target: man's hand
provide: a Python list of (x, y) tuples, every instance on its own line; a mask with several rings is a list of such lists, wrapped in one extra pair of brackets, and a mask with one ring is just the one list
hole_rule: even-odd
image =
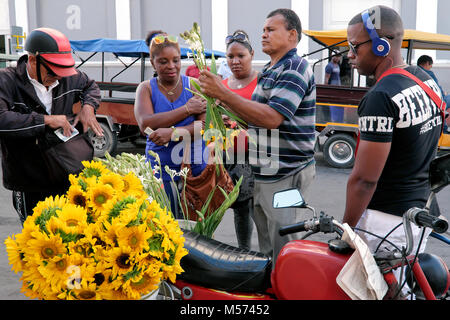
[(55, 129), (62, 128), (63, 130), (63, 134), (68, 137), (72, 134), (73, 130), (73, 128), (70, 123), (67, 119), (66, 115), (44, 115), (44, 123), (45, 125), (51, 127), (49, 128)]
[(103, 130), (97, 120), (95, 114), (94, 110), (95, 110), (93, 106), (86, 104), (84, 105), (83, 105), (80, 111), (75, 118), (73, 125), (74, 127), (79, 123), (77, 122), (81, 122), (83, 126), (83, 132), (85, 132), (90, 128), (92, 129), (94, 133), (98, 136), (103, 136)]
[(214, 74), (207, 70), (201, 70), (199, 78), (199, 82), (202, 92), (203, 93), (208, 96), (214, 98), (220, 99), (222, 93), (224, 88), (225, 88), (223, 84), (222, 83), (222, 78), (218, 76), (214, 75)]

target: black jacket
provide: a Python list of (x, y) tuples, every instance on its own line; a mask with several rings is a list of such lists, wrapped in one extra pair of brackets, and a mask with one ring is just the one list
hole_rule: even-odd
[[(49, 191), (60, 190), (61, 186), (53, 186), (48, 180), (48, 171), (43, 160), (40, 149), (37, 142), (49, 128), (44, 125), (44, 117), (47, 113), (45, 107), (36, 95), (35, 89), (29, 80), (26, 70), (27, 55), (21, 57), (17, 63), (17, 67), (10, 67), (0, 70), (0, 139), (2, 154), (3, 184), (6, 189), (29, 192), (40, 191), (45, 192)], [(100, 91), (96, 83), (85, 74), (79, 71), (76, 75), (59, 80), (59, 85), (53, 89), (52, 115), (66, 115), (73, 118), (73, 105), (80, 101), (81, 105), (89, 104), (97, 109), (100, 102)]]

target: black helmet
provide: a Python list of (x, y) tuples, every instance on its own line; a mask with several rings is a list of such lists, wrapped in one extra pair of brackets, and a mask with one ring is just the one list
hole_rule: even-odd
[[(426, 278), (429, 283), (432, 290), (434, 294), (438, 299), (444, 296), (449, 288), (450, 282), (449, 276), (450, 277), (448, 268), (443, 260), (439, 257), (433, 254), (426, 253), (422, 253), (418, 255), (418, 262), (424, 273)], [(407, 268), (406, 274), (410, 274), (407, 280), (409, 286), (415, 294), (419, 297), (423, 297), (423, 294), (420, 288), (416, 282), (414, 278), (409, 271), (410, 269), (408, 265)]]

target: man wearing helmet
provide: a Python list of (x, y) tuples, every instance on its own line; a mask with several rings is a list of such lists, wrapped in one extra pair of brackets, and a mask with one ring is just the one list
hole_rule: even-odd
[[(66, 185), (54, 185), (49, 178), (49, 171), (46, 166), (39, 144), (45, 133), (61, 128), (65, 136), (70, 136), (77, 124), (81, 123), (84, 133), (90, 128), (98, 135), (103, 135), (102, 130), (95, 116), (95, 110), (99, 107), (100, 97), (100, 91), (96, 83), (85, 74), (74, 68), (75, 62), (72, 56), (70, 43), (66, 36), (57, 30), (46, 28), (39, 28), (32, 31), (26, 39), (25, 49), (28, 53), (19, 59), (16, 67), (9, 67), (0, 71), (0, 139), (2, 154), (3, 184), (5, 188), (13, 191), (13, 204), (23, 224), (27, 216), (32, 214), (33, 207), (40, 201), (51, 195), (64, 194)], [(74, 116), (73, 107), (76, 102), (81, 102), (81, 111)]]

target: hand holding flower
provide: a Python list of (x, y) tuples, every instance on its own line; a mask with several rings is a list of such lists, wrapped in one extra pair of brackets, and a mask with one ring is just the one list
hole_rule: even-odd
[(206, 107), (207, 103), (206, 100), (198, 96), (194, 95), (186, 104), (186, 108), (187, 112), (191, 115), (196, 115), (204, 113), (206, 111)]
[(149, 139), (156, 144), (161, 146), (166, 145), (169, 141), (170, 143), (172, 135), (173, 129), (171, 128), (159, 128), (151, 133), (149, 136)]
[(210, 97), (215, 98), (220, 100), (221, 93), (225, 90), (227, 89), (225, 87), (222, 83), (222, 79), (218, 76), (214, 74), (207, 70), (201, 70), (200, 73), (199, 82), (201, 90), (204, 94)]

